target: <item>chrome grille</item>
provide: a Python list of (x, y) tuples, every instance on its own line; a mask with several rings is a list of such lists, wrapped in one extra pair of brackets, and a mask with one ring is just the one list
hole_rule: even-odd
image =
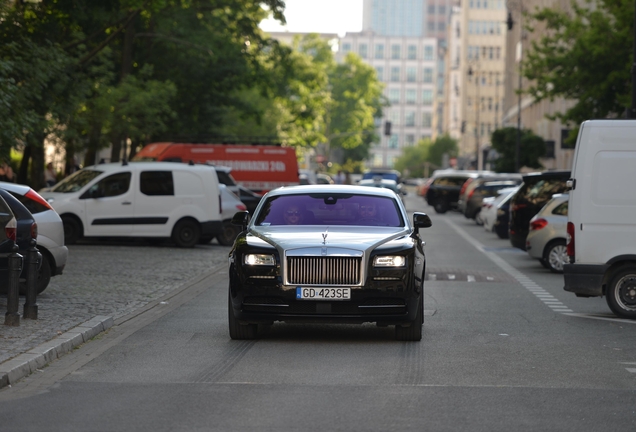
[(360, 283), (361, 265), (361, 258), (357, 257), (288, 257), (287, 265), (288, 271), (288, 283), (296, 285), (357, 285)]

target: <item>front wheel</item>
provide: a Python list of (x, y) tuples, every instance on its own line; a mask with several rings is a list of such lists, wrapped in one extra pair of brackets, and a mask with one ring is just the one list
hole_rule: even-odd
[(74, 244), (83, 236), (81, 224), (77, 220), (72, 217), (64, 216), (62, 218), (64, 234), (64, 241), (66, 245)]
[(258, 324), (247, 324), (241, 325), (235, 317), (230, 296), (228, 292), (228, 316), (229, 332), (231, 339), (236, 340), (249, 340), (256, 339), (258, 331)]
[(444, 200), (439, 200), (433, 205), (434, 209), (438, 214), (442, 214), (447, 212), (449, 208), (449, 203)]
[(173, 230), (172, 239), (178, 247), (187, 248), (192, 248), (199, 242), (200, 236), (200, 228), (197, 222), (189, 219), (178, 221)]
[(424, 319), (423, 308), (423, 294), (422, 292), (420, 303), (418, 308), (418, 312), (414, 321), (408, 326), (395, 325), (395, 339), (399, 341), (421, 341), (422, 337), (423, 323)]
[(622, 318), (636, 319), (636, 265), (629, 266), (620, 268), (611, 278), (606, 291), (606, 300), (613, 313)]

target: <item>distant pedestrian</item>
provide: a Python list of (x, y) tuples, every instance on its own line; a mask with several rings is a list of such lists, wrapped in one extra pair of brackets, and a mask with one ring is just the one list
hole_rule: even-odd
[(46, 166), (45, 173), (44, 171), (45, 182), (47, 187), (50, 187), (56, 184), (57, 180), (55, 171), (51, 162), (49, 162)]
[(344, 184), (345, 180), (345, 175), (342, 170), (338, 170), (338, 171), (334, 179), (335, 184)]
[(10, 165), (5, 161), (3, 161), (0, 165), (0, 181), (10, 182), (14, 182), (15, 180), (15, 176), (13, 171)]

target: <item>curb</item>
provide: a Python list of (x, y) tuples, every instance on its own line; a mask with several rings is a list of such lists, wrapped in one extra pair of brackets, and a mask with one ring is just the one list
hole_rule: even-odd
[(0, 389), (13, 384), (54, 360), (61, 357), (76, 347), (88, 341), (100, 333), (110, 328), (114, 325), (114, 321), (112, 317), (108, 316), (97, 316), (50, 340), (40, 345), (1, 364), (0, 365)]

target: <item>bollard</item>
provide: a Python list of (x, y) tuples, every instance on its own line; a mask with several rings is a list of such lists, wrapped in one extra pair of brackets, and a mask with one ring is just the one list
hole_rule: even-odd
[(8, 257), (8, 279), (7, 302), (7, 311), (5, 315), (5, 320), (4, 325), (11, 326), (20, 326), (20, 316), (18, 312), (19, 306), (19, 278), (22, 268), (23, 257), (18, 252), (18, 245), (13, 245), (13, 252)]
[(39, 266), (42, 261), (42, 256), (36, 246), (36, 240), (31, 238), (30, 246), (26, 254), (26, 264), (27, 268), (26, 281), (26, 290), (25, 301), (23, 311), (23, 318), (28, 319), (38, 319), (38, 307), (36, 303), (37, 291), (37, 283)]

